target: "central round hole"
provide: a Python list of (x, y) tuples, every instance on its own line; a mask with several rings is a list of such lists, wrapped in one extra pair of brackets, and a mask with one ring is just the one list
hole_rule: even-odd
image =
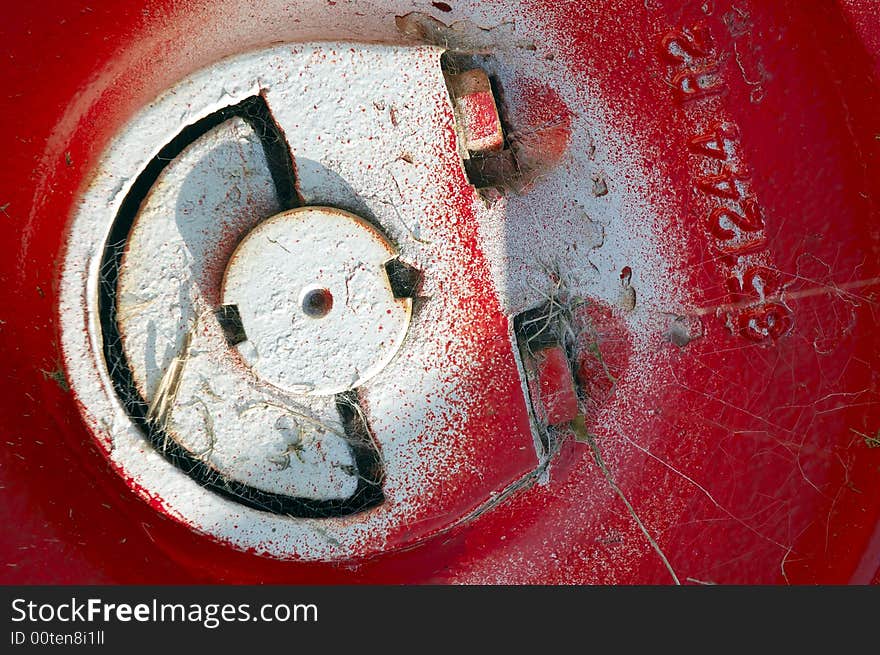
[(306, 291), (301, 298), (301, 307), (303, 312), (308, 316), (314, 318), (323, 318), (331, 311), (333, 304), (333, 297), (331, 293), (328, 289), (319, 288)]

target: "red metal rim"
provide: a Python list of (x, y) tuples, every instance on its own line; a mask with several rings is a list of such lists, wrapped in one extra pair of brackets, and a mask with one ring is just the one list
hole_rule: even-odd
[[(624, 433), (591, 426), (616, 483), (683, 582), (868, 582), (877, 577), (880, 560), (880, 491), (875, 482), (880, 461), (875, 312), (880, 263), (876, 173), (880, 128), (876, 92), (880, 27), (866, 2), (820, 3), (641, 2), (523, 4), (522, 13), (566, 37), (557, 56), (595, 86), (618, 117), (636, 125), (639, 152), (667, 181), (657, 192), (669, 210), (657, 220), (686, 244), (687, 259), (675, 264), (686, 275), (703, 335), (685, 344), (670, 343), (654, 398), (628, 399)], [(671, 575), (583, 443), (568, 442), (559, 456), (560, 475), (444, 536), (407, 551), (341, 565), (283, 563), (232, 550), (176, 524), (134, 496), (94, 445), (65, 382), (58, 332), (58, 268), (72, 211), (103, 149), (134, 112), (184, 75), (227, 56), (302, 33), (296, 23), (304, 8), (272, 5), (259, 16), (248, 15), (235, 1), (182, 8), (171, 3), (119, 6), (69, 2), (48, 11), (19, 6), (5, 26), (5, 169), (9, 172), (0, 206), (8, 235), (2, 273), (5, 394), (2, 515), (9, 526), (1, 540), (7, 582), (506, 582), (667, 583)], [(711, 134), (734, 124), (739, 164), (748, 168), (750, 195), (760, 200), (766, 240), (757, 245), (787, 291), (789, 313), (779, 314), (777, 338), (750, 340), (750, 329), (777, 309), (748, 301), (747, 278), (729, 283), (741, 253), (725, 245), (725, 222), (714, 212), (723, 180), (707, 179), (701, 161), (713, 159)], [(364, 8), (335, 2), (324, 10), (355, 18)], [(420, 8), (444, 20), (443, 2)]]

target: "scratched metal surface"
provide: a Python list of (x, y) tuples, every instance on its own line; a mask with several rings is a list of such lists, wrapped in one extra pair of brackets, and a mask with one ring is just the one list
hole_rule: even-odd
[[(878, 422), (876, 299), (878, 273), (877, 188), (877, 22), (864, 3), (633, 2), (452, 3), (448, 13), (428, 3), (390, 2), (371, 12), (360, 3), (270, 3), (257, 18), (235, 2), (153, 7), (69, 3), (38, 15), (25, 9), (2, 29), (12, 57), (1, 65), (12, 102), (4, 105), (4, 163), (12, 175), (0, 203), (8, 238), (4, 238), (2, 332), (5, 338), (2, 477), (4, 533), (0, 538), (4, 581), (384, 581), (604, 583), (870, 581), (878, 570)], [(610, 388), (584, 363), (594, 401), (586, 413), (590, 443), (564, 438), (546, 478), (415, 548), (339, 565), (280, 561), (200, 536), (133, 492), (137, 481), (119, 476), (82, 418), (83, 398), (69, 393), (61, 334), (88, 328), (57, 309), (63, 292), (60, 265), (79, 200), (112, 139), (146, 105), (175, 83), (225, 57), (282, 41), (337, 39), (432, 44), (438, 33), (451, 48), (479, 47), (493, 55), (487, 64), (503, 82), (504, 104), (534, 178), (475, 216), (473, 190), (455, 166), (454, 133), (448, 131), (448, 203), (462, 216), (449, 255), (481, 289), (459, 297), (459, 337), (473, 342), (507, 332), (507, 318), (533, 304), (532, 288), (547, 292), (548, 269), (568, 271), (592, 303), (593, 346), (616, 375)], [(454, 431), (478, 461), (511, 460), (496, 426), (516, 419), (523, 393), (507, 340), (467, 361), (479, 392), (465, 398), (482, 411)], [(421, 493), (418, 500), (441, 515), (467, 516), (480, 468), (469, 484)], [(431, 15), (451, 29), (417, 19), (394, 21), (412, 11)], [(60, 44), (75, 34), (81, 46), (60, 56)], [(631, 267), (630, 286), (621, 285), (622, 267)], [(166, 56), (168, 39), (178, 44), (176, 56)]]

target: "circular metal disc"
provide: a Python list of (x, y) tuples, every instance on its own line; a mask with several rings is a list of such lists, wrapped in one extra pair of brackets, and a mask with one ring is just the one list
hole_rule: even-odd
[(238, 351), (258, 376), (278, 387), (296, 393), (330, 395), (356, 387), (378, 372), (396, 353), (406, 333), (411, 311), (411, 300), (394, 298), (384, 264), (396, 255), (393, 247), (376, 229), (355, 215), (333, 208), (309, 207), (283, 212), (262, 223), (249, 233), (230, 259), (223, 285), (223, 303), (238, 306), (247, 340), (238, 345)]

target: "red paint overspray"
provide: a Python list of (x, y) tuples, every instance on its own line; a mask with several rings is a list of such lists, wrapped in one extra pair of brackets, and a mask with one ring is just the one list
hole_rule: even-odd
[(445, 343), (443, 350), (436, 353), (435, 367), (442, 375), (446, 388), (456, 389), (455, 396), (436, 399), (449, 408), (433, 417), (437, 428), (424, 438), (436, 439), (440, 447), (455, 452), (450, 461), (453, 468), (438, 476), (431, 490), (414, 499), (405, 524), (391, 531), (387, 539), (389, 546), (410, 545), (435, 532), (448, 530), (458, 522), (455, 517), (465, 517), (490, 501), (494, 495), (535, 470), (538, 462), (508, 327), (508, 318), (502, 310), (480, 242), (474, 207), (480, 201), (465, 176), (458, 156), (451, 116), (447, 116), (442, 149), (447, 182), (439, 213), (425, 217), (424, 228), (441, 247), (440, 266), (434, 270), (437, 284), (449, 301), (433, 325), (422, 328), (431, 334), (428, 339)]
[[(846, 18), (821, 3), (736, 3), (751, 19), (751, 28), (737, 28), (731, 2), (714, 2), (708, 16), (698, 3), (636, 1), (585, 9), (582, 3), (533, 3), (528, 13), (563, 37), (557, 58), (583, 79), (595, 79), (617, 114), (638, 127), (641, 154), (670, 181), (655, 193), (671, 199), (678, 210), (657, 218), (684, 239), (693, 305), (705, 319), (705, 335), (681, 349), (669, 343), (667, 383), (644, 406), (654, 413), (631, 419), (639, 433), (596, 434), (616, 478), (684, 581), (843, 582), (877, 569), (878, 553), (870, 549), (880, 506), (875, 480), (880, 450), (867, 447), (878, 428), (876, 307), (877, 243), (876, 51), (866, 55), (858, 36), (876, 28), (848, 2)], [(582, 446), (570, 443), (561, 455), (576, 463), (568, 474), (517, 497), (449, 539), (351, 567), (283, 564), (233, 551), (193, 534), (136, 499), (93, 447), (72, 398), (49, 376), (60, 369), (55, 316), (57, 261), (73, 199), (102, 149), (131, 113), (184, 73), (279, 34), (257, 22), (219, 44), (180, 38), (193, 20), (207, 26), (219, 18), (202, 4), (181, 9), (169, 3), (145, 17), (138, 4), (108, 7), (70, 3), (52, 11), (65, 22), (45, 20), (45, 10), (20, 6), (2, 28), (10, 53), (2, 74), (16, 102), (4, 104), (4, 168), (13, 177), (0, 200), (0, 219), (11, 233), (2, 267), (2, 333), (7, 339), (2, 421), (9, 445), (3, 452), (2, 484), (8, 489), (2, 508), (4, 523), (20, 527), (3, 533), (4, 581), (68, 582), (155, 581), (510, 581), (669, 582), (669, 578)], [(767, 210), (769, 253), (786, 278), (795, 321), (791, 335), (755, 345), (729, 333), (713, 309), (726, 301), (726, 279), (701, 227), (706, 217), (694, 196), (683, 111), (667, 96), (666, 66), (657, 62), (655, 45), (663, 33), (699, 21), (707, 23), (721, 52), (728, 89), (722, 107), (736, 119), (757, 195)], [(172, 68), (154, 69), (167, 42), (189, 44)], [(760, 103), (751, 100), (762, 65), (768, 73)], [(56, 51), (74, 35), (80, 47)]]
[(563, 156), (570, 144), (572, 114), (556, 90), (546, 84), (534, 79), (526, 78), (518, 80), (513, 95), (522, 100), (518, 103), (512, 103), (508, 110), (509, 119), (513, 128), (509, 138), (515, 151), (518, 164), (526, 173), (526, 177), (536, 177), (544, 171), (549, 170), (556, 166)]

